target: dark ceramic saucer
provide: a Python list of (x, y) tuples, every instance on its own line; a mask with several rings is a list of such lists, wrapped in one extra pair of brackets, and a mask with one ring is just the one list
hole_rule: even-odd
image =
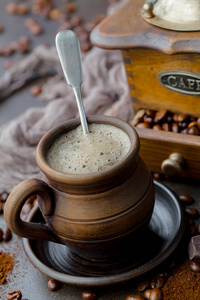
[[(181, 207), (175, 194), (162, 184), (158, 182), (154, 181), (155, 187), (155, 195), (156, 199), (153, 214), (148, 228), (141, 234), (138, 237), (136, 245), (135, 240), (130, 242), (131, 253), (126, 254), (124, 261), (119, 263), (116, 259), (108, 265), (108, 263), (101, 262), (93, 264), (93, 262), (84, 260), (72, 254), (66, 246), (46, 241), (23, 239), (24, 250), (31, 263), (39, 270), (46, 275), (59, 281), (75, 285), (90, 286), (99, 286), (122, 282), (131, 279), (135, 278), (151, 270), (156, 267), (169, 257), (178, 245), (183, 235), (185, 226), (183, 219), (183, 212)], [(39, 222), (43, 222), (43, 218), (39, 210), (36, 206), (31, 212), (27, 221)]]

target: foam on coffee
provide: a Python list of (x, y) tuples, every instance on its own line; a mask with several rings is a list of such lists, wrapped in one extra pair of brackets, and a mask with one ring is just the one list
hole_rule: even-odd
[(46, 160), (49, 165), (56, 170), (64, 173), (77, 174), (87, 174), (105, 170), (119, 161), (127, 154), (130, 148), (131, 144), (129, 137), (124, 131), (112, 125), (100, 124), (89, 124), (89, 133), (85, 135), (83, 134), (82, 127), (80, 126), (60, 136), (51, 146), (47, 154)]

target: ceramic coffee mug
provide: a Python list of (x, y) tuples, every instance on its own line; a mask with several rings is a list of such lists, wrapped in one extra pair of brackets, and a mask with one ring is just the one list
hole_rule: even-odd
[[(87, 118), (89, 123), (109, 124), (117, 127), (126, 132), (130, 139), (131, 143), (130, 149), (125, 157), (109, 168), (99, 172), (88, 174), (67, 174), (56, 171), (47, 164), (46, 157), (48, 150), (52, 144), (60, 135), (69, 131), (80, 125), (80, 119), (74, 119), (56, 127), (46, 133), (37, 146), (36, 157), (37, 163), (44, 175), (43, 180), (33, 179), (28, 179), (22, 182), (14, 188), (7, 199), (4, 212), (6, 222), (11, 231), (18, 235), (31, 239), (38, 239), (47, 240), (67, 245), (71, 252), (86, 259), (104, 259), (113, 255), (113, 253), (117, 253), (124, 243), (130, 239), (134, 239), (136, 233), (146, 227), (150, 220), (153, 210), (155, 197), (154, 196), (154, 188), (151, 173), (139, 155), (139, 140), (138, 135), (133, 127), (129, 124), (121, 120), (112, 117), (104, 116), (92, 116)], [(21, 220), (20, 215), (21, 210), (25, 202), (31, 195), (37, 195), (39, 206), (45, 221), (44, 224), (31, 223)]]

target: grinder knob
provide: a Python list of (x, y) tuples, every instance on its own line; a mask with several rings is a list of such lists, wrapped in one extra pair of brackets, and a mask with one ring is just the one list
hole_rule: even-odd
[(181, 154), (177, 153), (173, 153), (171, 154), (170, 154), (169, 158), (163, 161), (161, 165), (161, 169), (164, 174), (170, 177), (172, 177), (180, 175), (184, 166), (185, 162), (185, 161)]

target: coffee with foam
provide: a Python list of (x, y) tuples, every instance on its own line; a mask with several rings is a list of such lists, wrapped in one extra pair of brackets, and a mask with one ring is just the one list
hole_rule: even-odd
[(115, 164), (123, 158), (129, 151), (131, 144), (129, 137), (123, 130), (114, 126), (105, 124), (89, 124), (89, 134), (83, 134), (82, 127), (80, 126), (62, 135), (57, 139), (54, 142), (48, 151), (46, 158), (48, 164), (54, 169), (60, 172), (72, 174), (88, 174), (104, 170)]

